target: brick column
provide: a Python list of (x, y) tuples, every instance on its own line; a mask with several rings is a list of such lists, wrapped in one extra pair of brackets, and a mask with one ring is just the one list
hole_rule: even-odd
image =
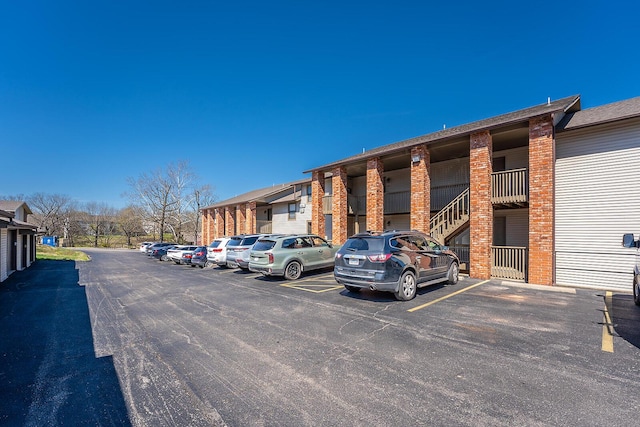
[(325, 194), (325, 179), (324, 172), (314, 171), (312, 174), (312, 208), (311, 216), (312, 218), (312, 233), (316, 234), (322, 237), (326, 237), (325, 218), (323, 210), (323, 198)]
[(347, 219), (348, 212), (347, 203), (347, 178), (346, 169), (343, 167), (338, 167), (333, 170), (332, 185), (333, 199), (332, 214), (332, 242), (336, 244), (343, 244), (347, 239), (347, 226), (348, 228)]
[(470, 277), (481, 279), (489, 279), (491, 275), (491, 246), (493, 242), (493, 208), (491, 202), (492, 144), (492, 138), (489, 130), (470, 135)]
[(237, 227), (237, 233), (239, 234), (243, 234), (247, 233), (246, 228), (245, 230), (246, 224), (246, 219), (245, 215), (246, 209), (244, 204), (241, 204), (236, 206), (236, 216), (235, 216)]
[(214, 212), (215, 218), (215, 225), (214, 238), (222, 237), (225, 236), (224, 217), (224, 212), (223, 210), (219, 208), (215, 208)]
[(203, 222), (202, 227), (203, 231), (202, 233), (203, 237), (203, 241), (202, 243), (207, 245), (211, 243), (215, 236), (215, 219), (214, 214), (211, 209), (203, 209)]
[(531, 119), (529, 125), (529, 233), (528, 282), (536, 284), (553, 285), (554, 261), (554, 232), (555, 146), (553, 119), (551, 115)]
[(367, 230), (383, 231), (385, 227), (384, 218), (384, 188), (383, 181), (384, 163), (377, 157), (367, 160), (367, 184), (366, 207), (366, 226)]
[(245, 205), (246, 209), (245, 214), (245, 229), (246, 233), (252, 234), (256, 234), (256, 202), (250, 202)]
[(234, 208), (229, 206), (227, 206), (223, 209), (225, 209), (225, 233), (227, 236), (231, 236), (236, 234), (235, 229), (235, 220), (232, 214), (231, 210), (236, 208)]
[[(417, 230), (430, 233), (430, 154), (425, 144), (411, 149), (411, 194), (410, 225), (411, 229)], [(412, 160), (419, 158), (416, 163)]]

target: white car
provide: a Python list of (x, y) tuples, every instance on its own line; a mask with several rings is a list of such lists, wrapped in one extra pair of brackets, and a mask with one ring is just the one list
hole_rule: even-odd
[(209, 264), (215, 264), (226, 267), (227, 249), (228, 244), (234, 239), (238, 242), (241, 241), (242, 237), (235, 236), (233, 237), (223, 237), (214, 239), (211, 244), (207, 248), (207, 260)]
[(168, 250), (167, 251), (167, 256), (169, 260), (173, 261), (177, 264), (182, 264), (182, 255), (186, 252), (190, 252), (195, 250), (199, 246), (189, 245), (191, 246), (184, 245), (180, 245)]
[(155, 242), (142, 242), (139, 247), (139, 251), (143, 253), (147, 253), (146, 252), (147, 247), (153, 244)]

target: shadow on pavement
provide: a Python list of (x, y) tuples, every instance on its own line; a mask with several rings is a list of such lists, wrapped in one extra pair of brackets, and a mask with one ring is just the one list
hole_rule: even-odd
[(624, 294), (613, 294), (611, 301), (611, 307), (608, 307), (611, 314), (611, 319), (616, 333), (628, 342), (638, 348), (640, 348), (640, 306), (635, 306), (632, 295)]
[(89, 311), (84, 287), (79, 286), (78, 272), (73, 261), (59, 261), (39, 260), (26, 270), (12, 274), (5, 282), (0, 283), (0, 425), (108, 425), (129, 426), (130, 422), (116, 372), (111, 357), (95, 358)]

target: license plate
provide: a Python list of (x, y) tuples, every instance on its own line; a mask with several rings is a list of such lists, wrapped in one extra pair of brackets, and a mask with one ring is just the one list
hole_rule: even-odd
[(349, 258), (348, 263), (350, 265), (359, 265), (359, 260), (356, 258)]

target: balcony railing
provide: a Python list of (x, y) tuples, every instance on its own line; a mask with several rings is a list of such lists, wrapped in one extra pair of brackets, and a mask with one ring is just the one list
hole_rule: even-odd
[(526, 247), (491, 246), (491, 276), (497, 278), (526, 281), (527, 277), (527, 265), (528, 251)]
[(528, 170), (525, 168), (511, 170), (492, 173), (492, 188), (491, 201), (493, 204), (512, 205), (521, 205), (528, 202)]
[(259, 233), (272, 233), (272, 221), (270, 220), (256, 220), (256, 232)]

